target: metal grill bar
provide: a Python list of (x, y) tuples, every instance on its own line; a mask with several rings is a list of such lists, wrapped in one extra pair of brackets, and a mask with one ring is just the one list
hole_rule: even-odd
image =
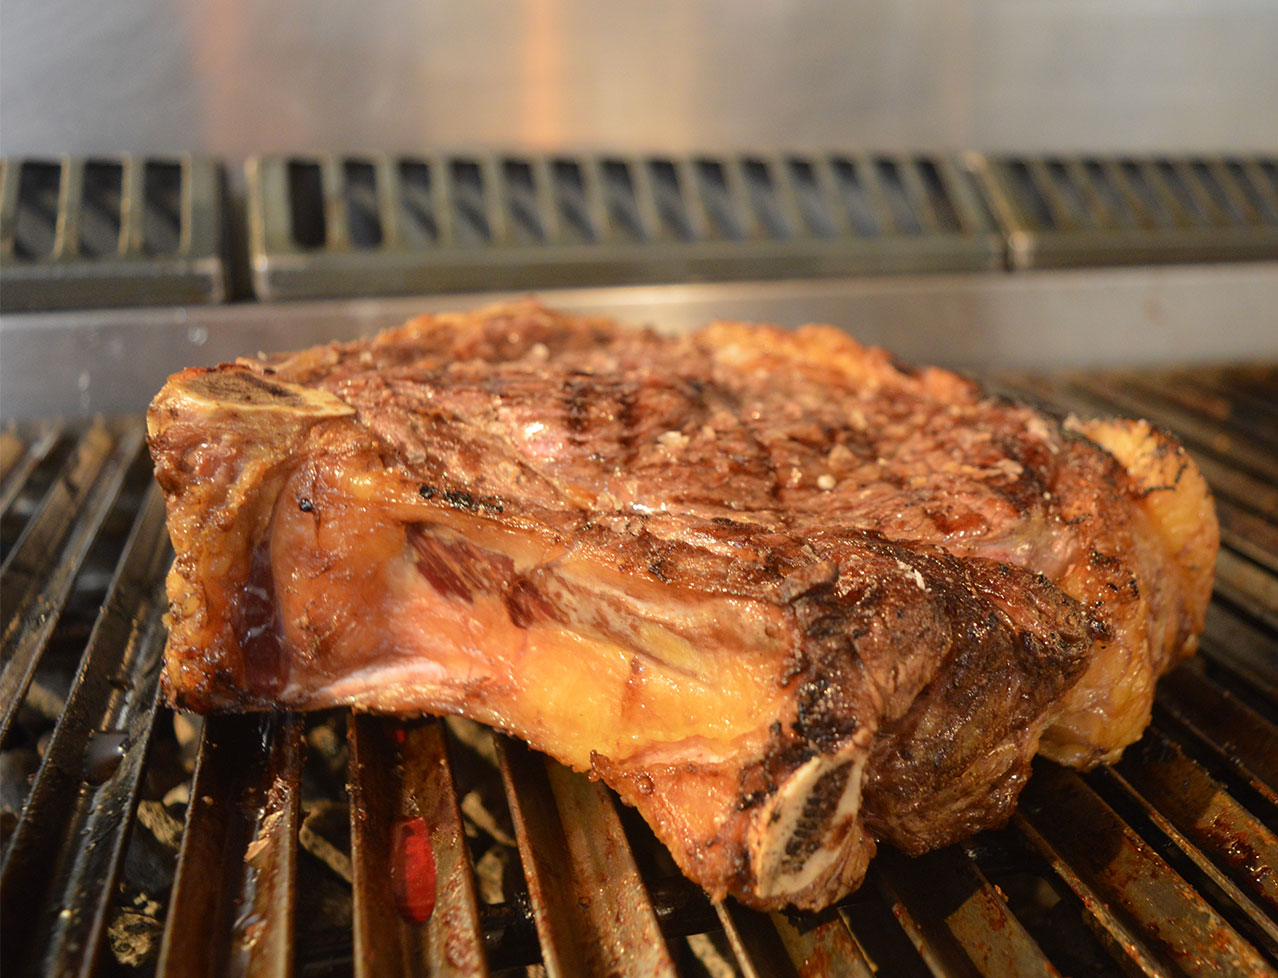
[(1237, 403), (1238, 392), (1215, 390), (1193, 374), (1178, 372), (1164, 376), (1149, 376), (1132, 372), (1121, 375), (1121, 385), (1149, 402), (1167, 404), (1180, 411), (1194, 415), (1236, 433), (1243, 438), (1263, 444), (1278, 452), (1278, 426), (1256, 423), (1267, 415), (1271, 421), (1278, 421), (1278, 405), (1257, 399), (1244, 406)]
[(584, 781), (512, 740), (498, 739), (498, 754), (546, 968), (551, 978), (594, 975), (675, 975), (674, 966), (610, 799), (600, 786)]
[(1217, 585), (1224, 597), (1256, 619), (1273, 628), (1278, 628), (1278, 581), (1261, 566), (1226, 551), (1218, 561)]
[(952, 848), (907, 861), (888, 853), (879, 870), (892, 899), (894, 912), (904, 920), (912, 938), (921, 946), (936, 949), (928, 952), (936, 960), (961, 960), (955, 969), (994, 978), (1060, 975), (971, 858)]
[(771, 924), (767, 915), (745, 907), (731, 900), (713, 905), (745, 978), (806, 978), (796, 968), (775, 928)]
[(300, 723), (295, 716), (285, 715), (216, 717), (206, 721), (157, 970), (161, 978), (219, 978), (232, 975), (287, 976), (293, 974), (293, 934), (296, 891), (296, 846), (301, 758)]
[(158, 585), (168, 555), (162, 498), (155, 488), (140, 512), (119, 563), (100, 618), (90, 638), (70, 697), (59, 721), (0, 871), (0, 886), (9, 897), (2, 903), (5, 973), (90, 974), (95, 968), (129, 824), (132, 820), (153, 720), (163, 636)]
[[(1230, 501), (1221, 499), (1217, 501), (1217, 511), (1223, 543), (1231, 550), (1260, 565), (1270, 574), (1278, 574), (1278, 527), (1256, 515), (1240, 508)], [(1254, 589), (1261, 595), (1266, 591), (1267, 587), (1262, 585)]]
[[(407, 723), (354, 714), (349, 721), (351, 823), (353, 867), (355, 975), (360, 976), (484, 976), (488, 974), (474, 883), (442, 722), (435, 720)], [(425, 924), (420, 920), (427, 895), (435, 904)], [(429, 851), (421, 844), (422, 833), (429, 839)]]
[(895, 918), (922, 960), (935, 978), (977, 978), (979, 973), (945, 926), (942, 918), (920, 913), (909, 905), (900, 892), (898, 878), (882, 867), (876, 867), (872, 879)]
[[(1270, 522), (1278, 521), (1278, 484), (1268, 482), (1232, 465), (1228, 453), (1228, 445), (1211, 436), (1205, 442), (1192, 438), (1185, 431), (1177, 430), (1179, 436), (1215, 493), (1228, 499), (1232, 504), (1255, 513)], [(1122, 411), (1122, 407), (1106, 397), (1103, 383), (1085, 391), (1058, 377), (1007, 375), (1000, 374), (992, 379), (996, 386), (1050, 410), (1074, 413), (1082, 417), (1111, 416)], [(1166, 424), (1158, 414), (1152, 414), (1152, 418)]]
[(1278, 952), (1278, 880), (1269, 869), (1278, 865), (1278, 839), (1263, 824), (1236, 802), (1222, 786), (1192, 761), (1162, 730), (1153, 727), (1138, 745), (1133, 746), (1109, 776), (1120, 783), (1130, 796), (1140, 801), (1146, 814), (1242, 909), (1265, 938), (1270, 954)]
[(1186, 667), (1163, 678), (1156, 693), (1156, 702), (1172, 717), (1198, 736), (1211, 751), (1236, 772), (1271, 804), (1278, 804), (1278, 754), (1272, 748), (1278, 741), (1278, 729), (1201, 674), (1193, 676)]
[(1040, 763), (1021, 797), (1017, 821), (1031, 843), (1043, 853), (1091, 910), (1098, 900), (1113, 908), (1107, 929), (1146, 974), (1157, 975), (1172, 967), (1187, 975), (1260, 974), (1269, 969), (1263, 959), (1245, 940), (1126, 825), (1076, 774)]
[[(0, 570), (0, 591), (8, 618), (4, 634), (4, 667), (0, 675), (0, 743), (6, 738), (21, 699), (71, 590), (75, 575), (99, 528), (116, 499), (129, 464), (138, 456), (143, 436), (141, 425), (133, 424), (116, 440), (100, 425), (89, 430), (61, 479), (49, 490), (39, 514), (31, 522)], [(49, 553), (59, 554), (50, 567)]]
[(1143, 396), (1125, 385), (1121, 376), (1100, 378), (1084, 375), (1073, 375), (1068, 378), (1073, 385), (1133, 417), (1155, 417), (1191, 444), (1228, 459), (1231, 465), (1248, 470), (1268, 485), (1278, 485), (1278, 456), (1250, 438), (1237, 438), (1198, 415), (1184, 410), (1164, 400)]
[(1208, 608), (1205, 634), (1202, 641), (1202, 653), (1215, 662), (1222, 663), (1271, 703), (1278, 703), (1278, 643), (1237, 614), (1217, 602)]
[(808, 914), (801, 918), (772, 913), (770, 920), (790, 959), (800, 975), (827, 978), (872, 978), (873, 969), (842, 916), (835, 909), (818, 914)]
[(61, 425), (45, 425), (33, 433), (28, 440), (6, 431), (4, 435), (5, 453), (3, 470), (0, 474), (0, 518), (6, 514), (31, 475), (57, 443), (62, 432)]

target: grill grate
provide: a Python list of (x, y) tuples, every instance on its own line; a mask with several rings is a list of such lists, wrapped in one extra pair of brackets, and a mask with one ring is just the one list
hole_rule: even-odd
[(1259, 260), (1278, 258), (1278, 172), (1273, 159), (1131, 158), (1044, 158), (972, 156), (967, 162), (979, 180), (1007, 237), (1009, 268), (1022, 268), (1194, 261)]
[(998, 267), (1004, 248), (969, 174), (948, 158), (849, 155), (697, 157), (552, 156), (459, 154), (414, 158), (374, 156), (258, 157), (247, 165), (250, 250), (256, 292), (260, 298), (534, 288), (579, 284), (833, 276), (855, 273), (988, 269)]
[[(998, 377), (998, 387), (1053, 408), (1084, 413), (1137, 412), (1179, 431), (1217, 493), (1225, 544), (1201, 653), (1160, 683), (1152, 727), (1117, 765), (1085, 776), (1039, 761), (1011, 825), (914, 861), (884, 851), (860, 892), (822, 915), (761, 914), (731, 903), (713, 905), (678, 873), (641, 821), (608, 792), (520, 745), (465, 722), (329, 715), (212, 718), (198, 732), (156, 702), (164, 567), (170, 556), (137, 420), (78, 428), (53, 424), (6, 432), (0, 440), (0, 516), (3, 527), (3, 838), (1, 955), (5, 974), (487, 975), (538, 967), (548, 975), (840, 975), (1273, 974), (1278, 951), (1278, 564), (1278, 498), (1272, 465), (1278, 367)], [(423, 837), (433, 849), (437, 886), (427, 887), (419, 873)]]
[(0, 273), (3, 277), (2, 309), (13, 310), (219, 302), (226, 292), (222, 255), (222, 198), (220, 166), (212, 160), (189, 157), (155, 158), (128, 155), (114, 158), (0, 159)]

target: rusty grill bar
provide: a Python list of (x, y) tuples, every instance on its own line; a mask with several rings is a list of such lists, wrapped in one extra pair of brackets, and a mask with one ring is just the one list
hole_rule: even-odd
[(236, 975), (545, 975), (972, 976), (1274, 974), (1278, 955), (1278, 668), (1278, 366), (993, 377), (994, 386), (1057, 411), (1140, 414), (1180, 434), (1216, 490), (1224, 543), (1201, 654), (1161, 682), (1151, 729), (1118, 765), (1083, 776), (1040, 760), (1011, 825), (914, 861), (883, 851), (862, 890), (822, 915), (759, 914), (730, 902), (715, 906), (682, 877), (639, 819), (603, 787), (468, 721), (328, 715), (214, 718), (198, 726), (157, 703), (163, 572), (170, 555), (137, 420), (77, 427), (53, 424), (6, 431), (0, 439), (0, 518), (3, 524), (3, 850), (2, 971), (6, 974)]

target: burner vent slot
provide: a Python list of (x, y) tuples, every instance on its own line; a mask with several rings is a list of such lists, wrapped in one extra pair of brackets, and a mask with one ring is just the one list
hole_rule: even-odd
[(439, 242), (440, 238), (439, 220), (435, 209), (435, 184), (430, 163), (418, 160), (401, 160), (396, 169), (400, 191), (401, 238), (408, 248), (431, 246)]
[(509, 216), (508, 226), (512, 239), (523, 244), (543, 243), (548, 238), (539, 201), (543, 180), (528, 160), (516, 158), (506, 158), (502, 163), (505, 208)]
[(575, 244), (594, 242), (598, 240), (598, 224), (592, 215), (592, 207), (582, 164), (578, 161), (570, 159), (555, 159), (549, 162), (552, 177), (555, 214), (559, 217), (558, 225), (561, 237), (565, 242)]
[(318, 163), (300, 162), (290, 162), (288, 169), (289, 202), (292, 216), (292, 240), (302, 249), (316, 249), (324, 247), (327, 233), (321, 172)]
[(179, 164), (166, 161), (148, 161), (144, 168), (144, 216), (142, 230), (142, 248), (146, 255), (159, 258), (176, 256), (180, 252), (182, 241), (182, 170)]
[(493, 230), (489, 219), (488, 188), (484, 173), (479, 162), (472, 158), (452, 160), (447, 168), (451, 186), (451, 203), (455, 243), (464, 247), (488, 244), (493, 241)]
[(61, 188), (65, 178), (61, 166), (54, 164), (32, 161), (21, 164), (19, 171), (13, 248), (15, 256), (23, 260), (36, 261), (50, 257), (54, 251), (57, 232)]
[(677, 163), (668, 159), (655, 159), (648, 162), (649, 175), (655, 204), (664, 234), (681, 241), (694, 240), (697, 236), (684, 194), (684, 178)]
[(98, 161), (89, 161), (85, 163), (78, 245), (81, 254), (89, 258), (105, 258), (118, 253), (122, 228), (123, 180), (123, 167), (117, 163)]
[(345, 201), (350, 238), (353, 246), (366, 248), (380, 246), (383, 240), (383, 230), (381, 222), (376, 175), (374, 165), (364, 160), (347, 160), (344, 165), (345, 186), (347, 191)]

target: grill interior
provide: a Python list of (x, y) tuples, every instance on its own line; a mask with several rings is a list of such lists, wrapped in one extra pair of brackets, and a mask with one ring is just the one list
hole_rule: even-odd
[(1040, 761), (1010, 825), (914, 861), (884, 851), (862, 890), (822, 915), (759, 914), (730, 902), (717, 906), (681, 877), (641, 821), (605, 788), (466, 721), (320, 714), (224, 717), (199, 723), (157, 704), (163, 574), (170, 555), (138, 417), (87, 425), (39, 423), (0, 435), (0, 516), (4, 623), (0, 702), (3, 973), (23, 974), (190, 975), (451, 975), (920, 976), (1273, 974), (1278, 952), (1278, 366), (1145, 372), (996, 376), (994, 386), (1059, 411), (1141, 414), (1182, 436), (1216, 491), (1224, 541), (1202, 652), (1160, 683), (1152, 728), (1118, 765), (1083, 776)]
[(226, 297), (222, 226), (224, 218), (221, 167), (212, 160), (188, 157), (154, 158), (127, 155), (107, 158), (0, 159), (0, 270), (4, 284), (0, 307), (9, 310), (218, 302)]

